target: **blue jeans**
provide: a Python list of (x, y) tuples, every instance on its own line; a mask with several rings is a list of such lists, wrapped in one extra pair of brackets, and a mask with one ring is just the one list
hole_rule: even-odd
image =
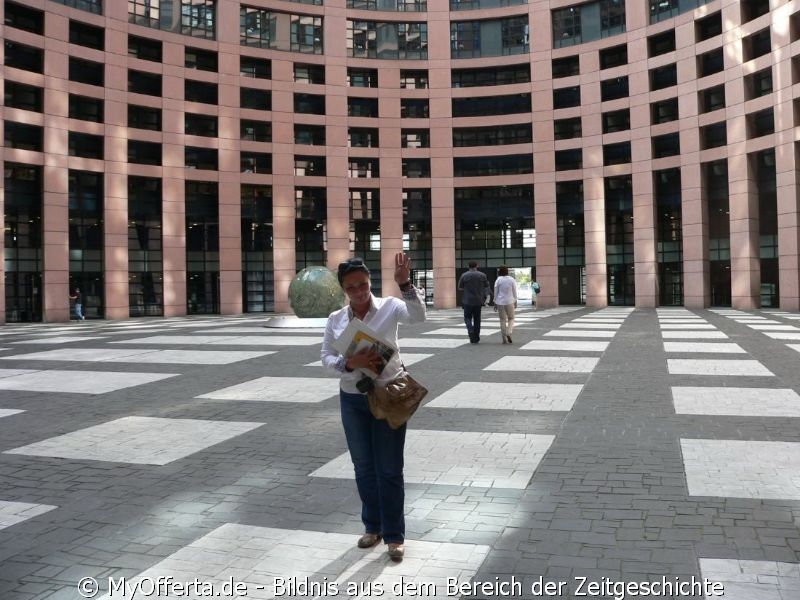
[(82, 305), (81, 303), (76, 303), (75, 306), (75, 313), (78, 320), (84, 320)]
[(471, 341), (475, 342), (480, 338), (481, 318), (482, 305), (463, 305), (464, 320)]
[(389, 427), (386, 420), (376, 420), (370, 411), (366, 395), (348, 393), (340, 390), (340, 398), (342, 421), (351, 458), (354, 466), (356, 483), (362, 505), (362, 519), (366, 532), (381, 534), (386, 543), (403, 543), (405, 534), (404, 503), (403, 455), (406, 430), (406, 425), (394, 430)]

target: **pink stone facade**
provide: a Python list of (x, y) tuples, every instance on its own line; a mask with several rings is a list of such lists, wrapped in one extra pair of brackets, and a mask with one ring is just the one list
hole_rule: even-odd
[[(381, 271), (384, 293), (392, 293), (392, 255), (403, 248), (403, 189), (420, 188), (431, 190), (432, 257), (436, 307), (455, 307), (458, 261), (453, 188), (532, 185), (536, 228), (536, 273), (543, 289), (539, 306), (559, 305), (559, 262), (556, 199), (557, 182), (583, 181), (586, 304), (604, 307), (608, 302), (606, 219), (604, 177), (632, 177), (636, 306), (659, 306), (657, 219), (652, 172), (679, 168), (681, 177), (683, 305), (694, 309), (710, 306), (708, 215), (703, 164), (727, 160), (729, 197), (731, 306), (747, 310), (761, 306), (761, 289), (758, 187), (750, 155), (774, 148), (778, 220), (779, 307), (785, 310), (800, 310), (800, 233), (798, 123), (800, 116), (800, 1), (771, 0), (768, 13), (744, 22), (740, 1), (716, 0), (653, 24), (645, 0), (627, 0), (625, 33), (577, 45), (553, 48), (552, 10), (578, 5), (572, 0), (532, 1), (518, 6), (450, 12), (448, 0), (428, 0), (426, 12), (390, 12), (347, 9), (345, 0), (324, 0), (323, 7), (275, 0), (217, 1), (216, 40), (199, 39), (129, 24), (126, 1), (106, 1), (100, 16), (47, 0), (20, 0), (15, 3), (45, 12), (45, 36), (2, 25), (2, 38), (44, 50), (44, 73), (4, 67), (0, 79), (44, 89), (43, 112), (2, 106), (0, 123), (23, 123), (43, 127), (43, 152), (3, 146), (0, 160), (43, 167), (42, 319), (49, 322), (69, 319), (68, 171), (72, 169), (104, 173), (104, 316), (110, 320), (129, 317), (127, 180), (130, 175), (161, 178), (163, 199), (163, 315), (187, 314), (187, 282), (184, 184), (192, 179), (219, 183), (219, 313), (243, 313), (240, 185), (250, 183), (272, 186), (275, 311), (288, 312), (288, 286), (295, 273), (295, 187), (324, 186), (327, 200), (326, 262), (330, 268), (351, 255), (348, 190), (353, 187), (380, 188)], [(239, 4), (324, 18), (324, 55), (241, 47)], [(350, 57), (346, 44), (348, 20), (427, 22), (428, 60), (382, 60)], [(497, 19), (526, 15), (529, 21), (530, 54), (461, 59), (451, 59), (450, 21)], [(530, 93), (532, 109), (529, 114), (453, 118), (452, 98)], [(453, 157), (478, 155), (486, 157), (527, 153), (533, 155), (533, 174), (455, 177)], [(531, 123), (533, 143), (453, 148), (453, 128)], [(451, 70), (525, 64), (531, 65), (531, 82), (496, 86), (453, 88)], [(67, 79), (69, 55), (105, 63), (105, 84), (101, 89)], [(68, 131), (90, 132), (104, 137), (104, 160), (68, 156)], [(104, 98), (103, 124), (68, 118), (69, 93)], [(104, 52), (69, 43), (69, 19), (105, 28)], [(162, 108), (162, 132), (128, 128), (127, 107), (129, 103)], [(162, 75), (162, 97), (127, 93), (128, 68)], [(162, 166), (128, 163), (128, 139), (161, 143)], [(188, 77), (218, 84), (217, 106), (184, 101), (184, 80)], [(188, 112), (218, 116), (218, 135), (213, 138), (184, 135), (184, 115)], [(128, 34), (163, 41), (162, 63), (129, 57)], [(217, 148), (218, 170), (188, 170), (184, 165), (184, 146)], [(217, 52), (218, 73), (189, 69), (183, 65), (186, 46)], [(240, 139), (239, 119), (270, 120), (273, 142), (259, 143)], [(242, 150), (272, 154), (272, 174), (241, 173), (239, 156)], [(239, 54), (270, 59), (271, 79), (244, 78), (239, 73)], [(241, 87), (271, 90), (271, 112), (239, 108)], [(324, 125), (327, 134), (324, 147), (294, 144), (294, 124)], [(348, 178), (348, 157), (380, 158), (379, 179)], [(348, 126), (379, 128), (380, 148), (348, 148)], [(348, 117), (347, 95), (378, 98), (380, 118)], [(325, 155), (328, 175), (321, 177), (295, 175), (294, 156)], [(293, 101), (295, 92), (325, 95), (325, 115), (295, 114)], [(348, 86), (347, 67), (379, 69), (380, 87), (355, 89)], [(401, 98), (429, 99), (429, 119), (401, 119)], [(629, 108), (630, 129), (603, 134), (602, 113)], [(603, 145), (630, 141), (631, 162), (604, 166)], [(294, 81), (294, 63), (323, 65), (325, 85)], [(605, 102), (601, 100), (601, 81), (627, 76), (629, 96)], [(771, 68), (772, 92), (755, 98), (747, 91), (748, 75)], [(653, 124), (651, 104), (677, 97), (679, 119)], [(552, 122), (571, 117), (581, 118), (581, 137), (556, 141)], [(580, 106), (553, 109), (553, 88), (580, 86)], [(678, 133), (680, 154), (653, 158), (652, 138)], [(664, 89), (651, 90), (651, 70), (675, 63), (678, 82)], [(430, 177), (410, 179), (402, 175), (403, 158), (430, 158)], [(725, 69), (701, 78), (698, 56), (722, 48)], [(400, 69), (428, 70), (428, 89), (401, 89)], [(430, 148), (402, 148), (401, 128), (428, 129)], [(601, 69), (599, 51), (627, 43), (627, 64)], [(579, 55), (579, 75), (553, 79), (552, 59)], [(767, 28), (772, 52), (748, 60), (748, 37)], [(722, 34), (698, 41), (697, 22), (721, 10)], [(674, 29), (675, 50), (650, 57), (648, 38)], [(557, 171), (555, 153), (564, 149), (582, 149), (582, 168)], [(703, 127), (725, 121), (727, 144), (704, 149)], [(774, 133), (752, 135), (752, 115), (771, 107), (774, 112)], [(702, 90), (723, 85), (725, 106), (707, 113), (702, 109)], [(5, 295), (0, 292), (0, 315), (5, 315)]]

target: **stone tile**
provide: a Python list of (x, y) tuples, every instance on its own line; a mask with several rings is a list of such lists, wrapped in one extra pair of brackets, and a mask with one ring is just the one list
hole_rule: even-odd
[(13, 344), (62, 344), (103, 339), (103, 336), (61, 336), (57, 337), (50, 337), (35, 339), (29, 339), (21, 341), (11, 342)]
[(662, 331), (674, 331), (679, 330), (683, 331), (698, 330), (712, 330), (716, 329), (713, 324), (705, 323), (697, 323), (675, 324), (666, 323), (660, 325)]
[[(221, 586), (232, 575), (246, 586), (248, 598), (263, 600), (277, 597), (340, 598), (397, 597), (408, 593), (393, 594), (393, 585), (424, 585), (416, 595), (432, 598), (447, 598), (447, 577), (453, 577), (465, 584), (474, 577), (490, 550), (487, 545), (432, 542), (406, 539), (404, 561), (396, 563), (388, 559), (383, 543), (369, 550), (356, 549), (357, 535), (295, 529), (281, 529), (228, 523), (221, 526), (163, 560), (130, 580), (131, 585), (144, 580), (172, 576), (177, 581), (192, 581), (196, 579)], [(115, 597), (109, 594), (99, 599), (106, 600)]]
[(0, 373), (0, 390), (11, 390), (45, 392), (54, 392), (92, 394), (100, 394), (159, 381), (178, 375), (174, 374), (131, 372), (77, 371), (58, 370), (44, 370), (3, 377)]
[(141, 464), (164, 465), (208, 448), (259, 427), (264, 423), (225, 421), (209, 421), (193, 419), (174, 419), (130, 416), (65, 434), (4, 452), (9, 454)]
[(286, 346), (308, 346), (322, 343), (322, 336), (304, 336), (306, 337), (279, 335), (245, 336), (185, 335), (163, 335), (149, 337), (114, 341), (109, 343), (118, 344), (136, 345), (143, 344), (174, 345), (201, 345), (205, 344), (216, 345), (245, 346), (281, 345)]
[(800, 340), (800, 330), (794, 332), (774, 331), (767, 331), (763, 332), (766, 336), (779, 340)]
[[(422, 361), (435, 355), (434, 354), (426, 353), (409, 353), (401, 352), (402, 363), (407, 367), (414, 364)], [(313, 362), (304, 365), (304, 366), (323, 367), (321, 360)], [(331, 372), (331, 375), (339, 376)]]
[(77, 348), (73, 349), (59, 349), (33, 353), (2, 357), (0, 359), (11, 360), (34, 360), (57, 361), (96, 362), (145, 363), (162, 364), (196, 364), (223, 365), (264, 356), (275, 353), (271, 351), (166, 350), (102, 348)]
[(615, 330), (619, 329), (621, 325), (617, 324), (602, 323), (590, 322), (572, 322), (561, 325), (561, 329), (602, 329)]
[(778, 324), (775, 325), (771, 324), (755, 324), (750, 326), (751, 328), (758, 331), (792, 331), (799, 332), (798, 328), (794, 326), (790, 325)]
[(274, 402), (314, 403), (321, 402), (339, 394), (339, 378), (281, 377), (262, 377), (201, 395), (195, 397), (219, 400)]
[(582, 329), (580, 330), (559, 328), (544, 334), (547, 337), (569, 337), (592, 338), (612, 338), (616, 335), (616, 331), (607, 331)]
[[(466, 335), (466, 326), (461, 326), (463, 327), (442, 328), (430, 331), (424, 333), (424, 335), (438, 335), (461, 336)], [(500, 330), (491, 327), (487, 328), (482, 325), (481, 330), (481, 337), (499, 333)]]
[(699, 387), (683, 386), (671, 388), (676, 413), (683, 414), (771, 417), (800, 417), (800, 396), (791, 389), (721, 387)]
[(688, 375), (729, 376), (773, 376), (774, 374), (758, 361), (752, 360), (720, 360), (688, 359), (667, 359), (667, 365), (669, 374)]
[(569, 351), (592, 352), (604, 352), (607, 348), (610, 342), (601, 341), (563, 340), (533, 340), (521, 346), (519, 350), (544, 351)]
[(689, 492), (693, 496), (706, 496), (787, 500), (800, 500), (800, 443), (772, 441), (756, 441), (693, 439), (681, 438), (682, 454)]
[(664, 348), (665, 352), (683, 353), (747, 353), (738, 344), (732, 343), (713, 343), (691, 342), (664, 342)]
[(430, 348), (457, 348), (469, 343), (469, 339), (467, 336), (466, 329), (462, 330), (463, 338), (422, 338), (416, 337), (400, 338), (398, 343), (401, 348), (411, 347)]
[[(404, 477), (406, 482), (413, 483), (475, 487), (523, 489), (527, 486), (536, 468), (553, 441), (554, 436), (544, 435), (466, 432), (461, 431), (408, 430), (405, 448), (405, 464)], [(349, 454), (344, 453), (309, 475), (319, 477), (354, 479), (353, 467)]]
[(796, 563), (731, 559), (699, 558), (701, 577), (724, 584), (724, 600), (794, 600), (800, 597), (800, 565)]
[(728, 335), (721, 331), (662, 331), (661, 335), (663, 339), (728, 339)]
[(595, 357), (581, 357), (559, 356), (548, 357), (538, 356), (507, 356), (499, 359), (485, 368), (485, 370), (492, 371), (539, 371), (573, 373), (589, 373), (594, 369), (599, 359)]
[(0, 530), (10, 527), (16, 524), (38, 516), (57, 508), (57, 506), (49, 505), (7, 501), (0, 500)]
[(467, 408), (482, 409), (540, 411), (570, 411), (583, 386), (573, 384), (461, 382), (426, 404), (429, 407)]

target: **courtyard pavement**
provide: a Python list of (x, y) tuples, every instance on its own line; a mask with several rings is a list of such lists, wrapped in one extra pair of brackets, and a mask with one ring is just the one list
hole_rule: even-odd
[(400, 327), (401, 352), (412, 372), (431, 392), (410, 423), (406, 445), (406, 558), (399, 564), (388, 560), (383, 546), (361, 551), (354, 546), (362, 530), (360, 508), (338, 412), (337, 379), (319, 365), (322, 329), (265, 329), (265, 316), (176, 318), (0, 327), (0, 600), (244, 597), (357, 598), (713, 598), (729, 600), (799, 600), (800, 584), (800, 315), (776, 310), (759, 311), (564, 307), (536, 312), (522, 306), (511, 345), (501, 344), (497, 314), (486, 308), (480, 344), (469, 344), (459, 310), (430, 310), (426, 324)]

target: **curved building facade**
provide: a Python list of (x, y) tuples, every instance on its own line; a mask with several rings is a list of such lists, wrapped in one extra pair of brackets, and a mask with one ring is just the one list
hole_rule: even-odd
[(800, 118), (800, 1), (596, 0), (580, 3), (569, 0), (135, 0), (3, 0), (3, 207), (5, 254), (1, 315), (9, 322), (68, 319), (70, 290), (81, 288), (86, 317), (125, 318), (131, 316), (288, 311), (288, 283), (304, 266), (334, 265), (354, 254), (363, 256), (374, 271), (376, 292), (392, 293), (393, 254), (404, 249), (414, 256), (414, 281), (439, 308), (458, 304), (457, 278), (472, 259), (492, 278), (499, 265), (510, 266), (521, 281), (539, 280), (542, 306), (566, 304), (800, 309), (800, 236), (798, 122)]

